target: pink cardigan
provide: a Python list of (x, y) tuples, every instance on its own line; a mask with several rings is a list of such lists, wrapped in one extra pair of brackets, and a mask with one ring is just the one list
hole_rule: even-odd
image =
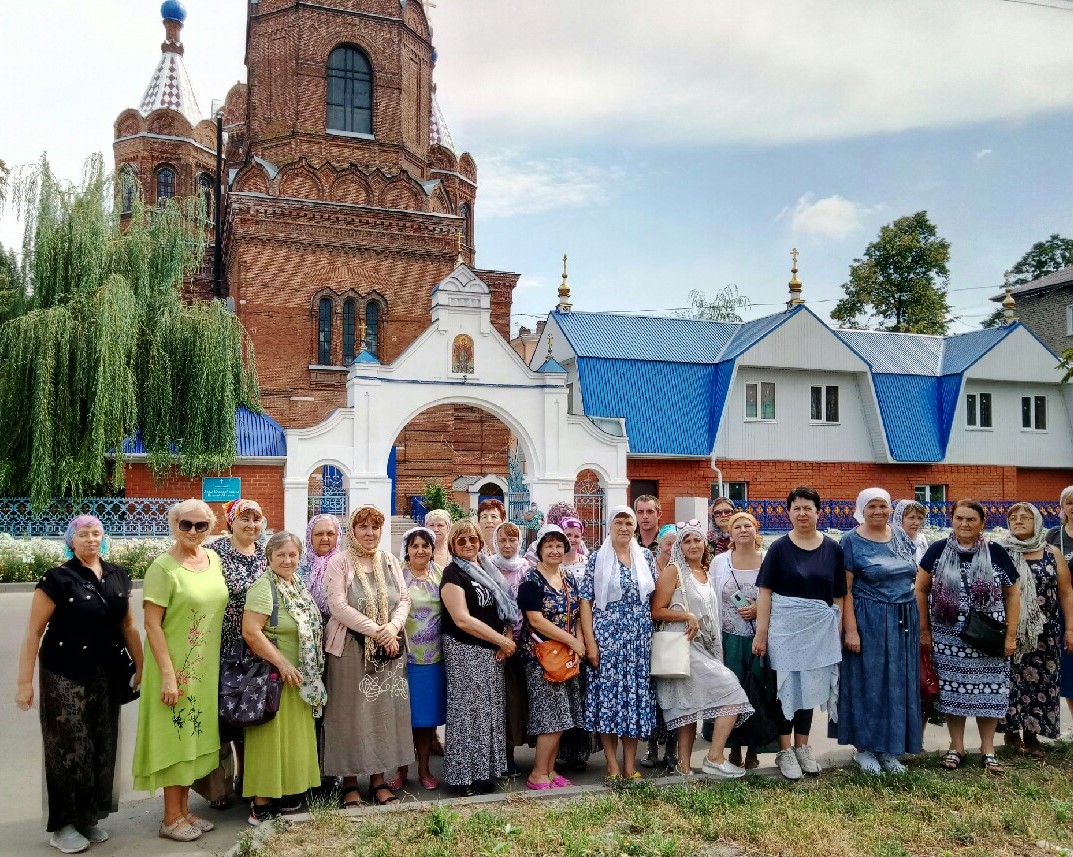
[[(337, 656), (342, 655), (348, 629), (367, 636), (372, 636), (378, 630), (378, 625), (363, 613), (350, 606), (348, 602), (348, 593), (354, 578), (354, 570), (347, 554), (341, 551), (330, 559), (325, 571), (324, 582), (327, 603), (331, 614), (325, 629), (324, 648), (327, 653)], [(410, 598), (399, 562), (392, 554), (382, 552), (386, 567), (386, 573), (393, 576), (401, 597), (390, 619), (390, 623), (399, 631), (403, 628), (410, 609)]]

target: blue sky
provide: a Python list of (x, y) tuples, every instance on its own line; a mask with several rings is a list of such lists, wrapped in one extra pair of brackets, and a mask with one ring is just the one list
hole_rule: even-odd
[[(798, 246), (806, 298), (822, 316), (833, 307), (849, 265), (886, 222), (924, 208), (952, 246), (950, 294), (957, 332), (975, 328), (990, 310), (989, 289), (1032, 243), (1056, 232), (1073, 236), (1073, 2), (1047, 0), (1061, 10), (995, 0), (710, 0), (672, 5), (642, 0), (539, 0), (439, 0), (430, 12), (439, 59), (436, 71), (440, 102), (458, 148), (473, 152), (479, 172), (476, 239), (479, 265), (516, 271), (523, 277), (515, 296), (515, 323), (531, 324), (554, 304), (563, 252), (568, 253), (575, 308), (650, 311), (683, 307), (692, 288), (710, 293), (731, 282), (755, 303), (746, 316), (766, 314), (785, 302), (791, 247)], [(14, 165), (32, 160), (46, 148), (58, 172), (74, 178), (89, 151), (110, 151), (112, 121), (124, 107), (136, 106), (157, 60), (162, 33), (157, 2), (114, 0), (76, 18), (60, 0), (41, 0), (9, 9), (0, 41), (5, 73), (0, 76), (0, 157)], [(246, 72), (242, 66), (245, 5), (238, 1), (186, 0), (185, 57), (203, 112)], [(0, 223), (0, 243), (14, 244), (20, 232), (9, 211)]]

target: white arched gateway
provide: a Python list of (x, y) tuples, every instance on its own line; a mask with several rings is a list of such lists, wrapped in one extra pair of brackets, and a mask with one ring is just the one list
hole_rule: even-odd
[[(476, 406), (494, 415), (506, 425), (517, 440), (527, 465), (525, 479), (532, 501), (544, 510), (557, 501), (573, 501), (576, 476), (584, 468), (601, 473), (608, 506), (627, 503), (626, 455), (628, 446), (624, 421), (600, 419), (599, 425), (583, 415), (570, 413), (565, 371), (550, 358), (537, 370), (530, 369), (491, 324), (489, 287), (463, 264), (432, 291), (431, 326), (390, 366), (382, 365), (364, 350), (351, 365), (347, 383), (347, 407), (335, 411), (314, 428), (288, 430), (285, 481), (285, 526), (293, 532), (303, 532), (307, 519), (307, 491), (309, 474), (329, 461), (347, 476), (349, 509), (368, 502), (387, 512), (391, 505), (391, 481), (388, 475), (388, 461), (394, 439), (415, 416), (437, 405), (458, 404)], [(390, 540), (389, 527), (384, 529), (384, 544)]]

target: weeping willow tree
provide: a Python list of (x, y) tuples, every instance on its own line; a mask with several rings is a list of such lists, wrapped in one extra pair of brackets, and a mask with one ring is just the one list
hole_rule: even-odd
[(239, 406), (260, 410), (251, 342), (240, 322), (219, 300), (189, 302), (183, 298), (183, 281), (201, 262), (206, 247), (204, 210), (197, 200), (168, 200), (162, 207), (146, 208), (137, 197), (127, 223), (121, 228), (114, 180), (98, 154), (88, 161), (78, 186), (58, 181), (44, 157), (34, 168), (17, 174), (11, 184), (11, 202), (25, 223), (20, 291), (0, 331), (0, 494), (27, 495), (39, 506), (51, 497), (122, 488), (124, 443), (140, 431), (150, 467), (158, 474), (173, 466), (192, 477), (230, 467), (236, 455), (235, 412)]

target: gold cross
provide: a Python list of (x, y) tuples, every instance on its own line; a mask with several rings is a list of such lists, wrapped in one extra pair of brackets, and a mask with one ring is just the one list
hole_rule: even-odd
[(792, 249), (791, 254), (794, 268), (797, 266), (799, 251), (796, 247)]
[(366, 348), (367, 344), (367, 325), (364, 319), (360, 323), (360, 333), (362, 348), (363, 351)]

